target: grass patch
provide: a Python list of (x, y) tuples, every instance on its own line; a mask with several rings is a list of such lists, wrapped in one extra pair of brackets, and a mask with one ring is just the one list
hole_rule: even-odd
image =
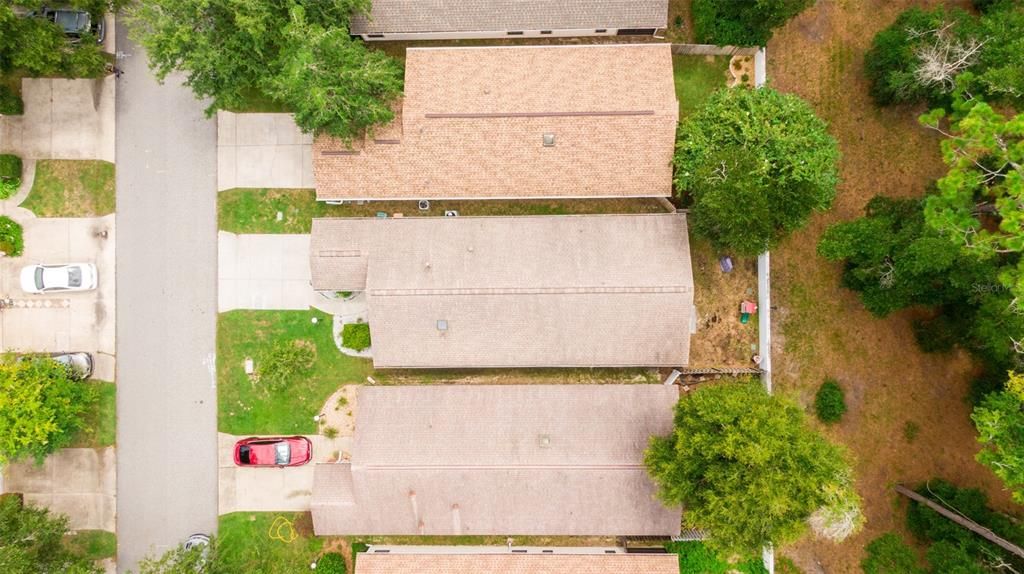
[[(217, 351), (219, 430), (231, 434), (311, 434), (318, 431), (312, 417), (318, 413), (327, 397), (344, 384), (362, 383), (373, 370), (370, 360), (343, 355), (334, 345), (331, 316), (318, 311), (264, 311), (236, 310), (220, 314), (218, 320)], [(315, 360), (307, 373), (285, 388), (272, 390), (252, 382), (244, 370), (244, 362), (247, 357), (257, 360), (269, 350), (284, 341), (310, 341), (316, 348)], [(319, 320), (315, 325), (310, 320), (315, 317)]]
[(30, 194), (21, 205), (39, 217), (86, 217), (107, 215), (115, 212), (115, 171), (114, 164), (98, 160), (41, 160), (37, 162), (35, 178)]
[(98, 386), (98, 399), (86, 412), (84, 416), (84, 427), (76, 434), (70, 446), (77, 448), (99, 448), (116, 445), (116, 384), (102, 381), (90, 381), (90, 383)]
[(752, 558), (734, 563), (720, 557), (702, 542), (675, 542), (665, 545), (668, 551), (679, 555), (680, 574), (725, 574), (735, 572), (742, 574), (766, 574), (767, 572), (759, 558)]
[(699, 109), (713, 92), (726, 87), (728, 67), (730, 58), (725, 56), (679, 55), (673, 54), (673, 68), (677, 98), (679, 102), (680, 120)]
[(244, 100), (241, 105), (234, 107), (228, 107), (227, 111), (238, 113), (290, 113), (291, 111), (285, 104), (280, 102), (254, 88), (243, 89), (242, 95)]
[(217, 544), (224, 572), (262, 572), (267, 573), (308, 572), (310, 563), (320, 555), (325, 540), (313, 536), (311, 515), (306, 513), (237, 512), (220, 516), (219, 521)]
[[(465, 216), (518, 215), (555, 215), (621, 213), (657, 213), (667, 211), (662, 203), (652, 198), (585, 199), (576, 200), (524, 200), (432, 201), (430, 210), (420, 211), (415, 201), (398, 201), (376, 202), (362, 204), (331, 205), (316, 201), (314, 189), (243, 189), (239, 188), (220, 192), (218, 196), (218, 229), (235, 233), (310, 233), (311, 219), (319, 217), (374, 217), (380, 212), (388, 214), (402, 213), (406, 216), (443, 216), (446, 210), (455, 210)], [(276, 220), (278, 211), (282, 214), (281, 221)]]
[(72, 551), (91, 560), (98, 560), (115, 557), (117, 550), (117, 541), (115, 533), (99, 530), (81, 530), (65, 537), (64, 542)]
[(8, 72), (0, 75), (0, 115), (21, 115), (24, 111), (24, 104), (21, 95), (21, 82), (23, 75), (16, 72)]

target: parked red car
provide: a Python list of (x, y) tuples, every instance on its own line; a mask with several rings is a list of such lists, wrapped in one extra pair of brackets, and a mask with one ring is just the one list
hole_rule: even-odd
[(311, 443), (308, 439), (302, 436), (290, 437), (254, 437), (241, 440), (236, 443), (234, 450), (234, 463), (239, 466), (256, 466), (279, 467), (304, 465), (310, 461), (312, 452)]

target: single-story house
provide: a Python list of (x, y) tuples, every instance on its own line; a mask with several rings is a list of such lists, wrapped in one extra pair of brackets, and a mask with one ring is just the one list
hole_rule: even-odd
[(675, 554), (629, 554), (618, 548), (580, 547), (458, 547), (430, 546), (385, 546), (371, 545), (367, 551), (357, 555), (355, 574), (614, 574), (679, 574), (679, 557)]
[(351, 23), (351, 34), (366, 40), (409, 40), (607, 35), (652, 35), (667, 27), (668, 0), (431, 0), (374, 0), (370, 14), (355, 14)]
[(375, 368), (666, 367), (688, 365), (694, 291), (685, 213), (556, 216), (359, 218), (313, 219), (310, 246), (312, 288), (326, 292), (365, 292)]
[(313, 140), (313, 167), (317, 198), (326, 201), (387, 200), (644, 197), (669, 197), (678, 113), (670, 44), (623, 45), (412, 48), (407, 50), (404, 97), (397, 105), (396, 119), (349, 143), (323, 134)]
[(681, 509), (665, 507), (656, 497), (656, 487), (643, 466), (643, 453), (652, 435), (666, 435), (673, 429), (673, 407), (679, 397), (676, 385), (633, 384), (627, 385), (471, 385), (361, 386), (357, 393), (355, 435), (349, 461), (315, 465), (311, 512), (316, 535), (554, 535), (633, 536), (678, 535), (681, 523)]

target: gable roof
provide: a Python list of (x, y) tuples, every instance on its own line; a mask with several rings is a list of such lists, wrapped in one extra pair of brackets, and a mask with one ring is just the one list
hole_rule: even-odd
[(360, 387), (357, 399), (356, 432), (350, 464), (317, 464), (312, 502), (314, 529), (318, 535), (361, 534), (518, 535), (662, 535), (679, 533), (680, 511), (664, 507), (655, 497), (655, 487), (642, 465), (643, 453), (650, 436), (670, 433), (678, 389), (673, 386), (641, 384), (633, 385), (556, 385)]
[(679, 557), (675, 554), (512, 554), (502, 548), (505, 553), (483, 554), (436, 554), (389, 553), (385, 554), (362, 553), (357, 557), (355, 574), (602, 574), (679, 574)]
[(496, 32), (526, 30), (571, 30), (609, 28), (665, 28), (668, 15), (668, 0), (434, 0), (430, 2), (419, 0), (374, 0), (369, 17), (358, 13), (352, 17), (351, 30), (353, 34), (455, 32)]
[(357, 219), (314, 219), (310, 252), (313, 289), (329, 291), (366, 291), (375, 367), (382, 368), (586, 367), (607, 366), (684, 366), (688, 363), (693, 284), (685, 214), (619, 215)]
[[(671, 165), (678, 114), (669, 44), (632, 45), (540, 46), (456, 48), (411, 48), (407, 50), (404, 100), (394, 122), (349, 145), (324, 134), (314, 140), (313, 158), (318, 200), (385, 199), (668, 196), (671, 191)], [(554, 145), (544, 146), (544, 134), (553, 134)]]

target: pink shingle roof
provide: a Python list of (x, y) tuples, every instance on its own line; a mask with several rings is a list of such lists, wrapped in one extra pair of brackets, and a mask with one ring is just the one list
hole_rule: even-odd
[[(669, 44), (632, 45), (542, 46), (407, 49), (405, 94), (398, 119), (349, 147), (334, 138), (319, 135), (314, 142), (314, 166), (318, 200), (381, 199), (669, 196), (671, 189), (671, 163), (678, 114)], [(553, 145), (545, 146), (545, 135), (554, 136)]]

